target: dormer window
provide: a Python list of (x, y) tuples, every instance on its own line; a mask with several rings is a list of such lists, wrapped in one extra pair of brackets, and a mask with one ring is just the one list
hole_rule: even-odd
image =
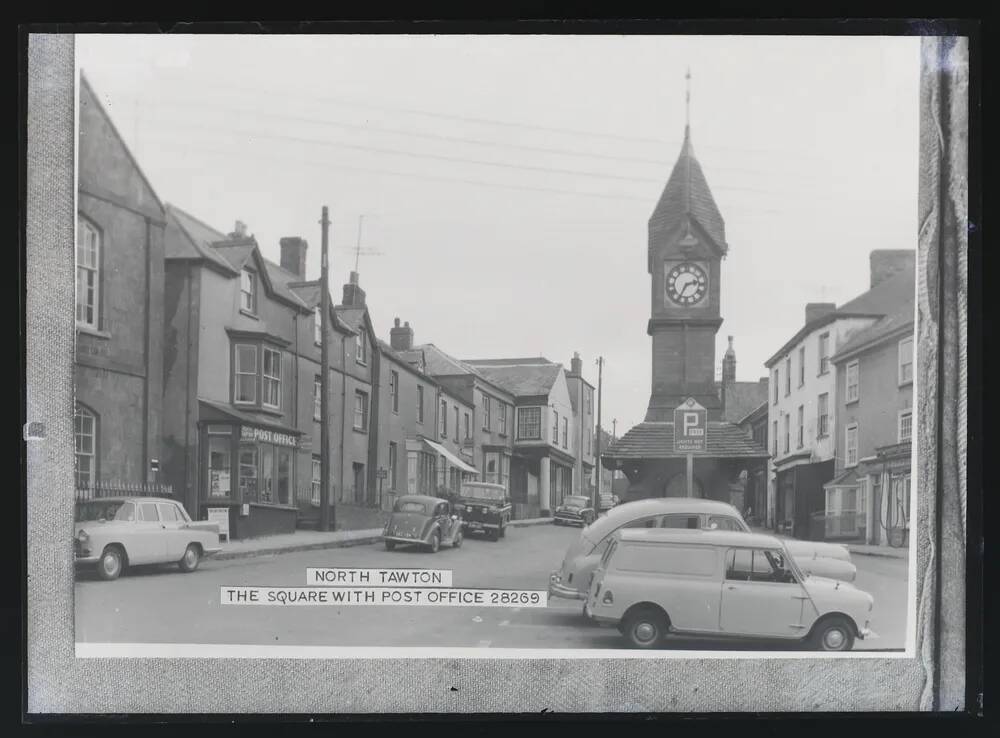
[(356, 361), (360, 364), (367, 364), (367, 348), (363, 332), (359, 332), (356, 337)]
[(256, 313), (257, 297), (257, 274), (249, 269), (243, 269), (241, 276), (241, 301), (240, 306), (242, 310), (252, 313)]

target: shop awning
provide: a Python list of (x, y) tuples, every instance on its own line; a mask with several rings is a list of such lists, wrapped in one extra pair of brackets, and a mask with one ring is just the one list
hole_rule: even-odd
[(479, 470), (471, 466), (442, 445), (428, 440), (425, 438), (421, 441), (436, 453), (446, 458), (449, 463), (465, 472), (479, 475)]

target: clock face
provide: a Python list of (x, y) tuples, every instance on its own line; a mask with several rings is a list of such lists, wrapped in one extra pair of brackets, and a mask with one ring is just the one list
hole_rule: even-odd
[(708, 277), (704, 268), (696, 263), (684, 262), (674, 266), (666, 273), (665, 289), (668, 299), (679, 306), (689, 306), (697, 304), (704, 298), (708, 287)]

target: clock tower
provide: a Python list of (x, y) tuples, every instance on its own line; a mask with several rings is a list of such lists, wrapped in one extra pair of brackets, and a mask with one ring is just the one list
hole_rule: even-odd
[(721, 404), (715, 380), (715, 341), (722, 319), (720, 315), (720, 265), (727, 252), (724, 223), (692, 147), (690, 127), (687, 123), (681, 152), (649, 221), (647, 265), (651, 280), (651, 312), (647, 332), (652, 338), (652, 390), (645, 421), (672, 422), (674, 409), (690, 396), (708, 409), (708, 420), (721, 420)]

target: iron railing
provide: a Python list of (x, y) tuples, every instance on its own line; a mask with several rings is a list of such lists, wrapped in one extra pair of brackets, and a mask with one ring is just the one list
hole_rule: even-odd
[(129, 496), (144, 497), (173, 497), (173, 485), (150, 482), (128, 482), (113, 480), (109, 480), (85, 487), (77, 487), (75, 491), (76, 500), (89, 500), (113, 497)]

